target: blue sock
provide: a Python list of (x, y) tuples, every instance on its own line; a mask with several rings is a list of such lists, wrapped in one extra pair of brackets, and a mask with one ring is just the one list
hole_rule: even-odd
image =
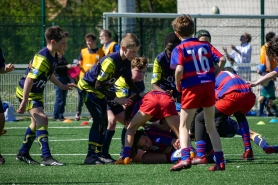
[(31, 126), (31, 124), (27, 129), (25, 134), (24, 137), (23, 143), (21, 147), (20, 152), (24, 154), (28, 154), (31, 147), (36, 137), (36, 133), (34, 132), (36, 132), (34, 128), (32, 130)]
[(256, 135), (254, 138), (254, 142), (264, 150), (265, 148), (269, 147), (269, 145), (265, 139), (259, 135)]
[(98, 144), (99, 146), (98, 142), (99, 134), (98, 130), (93, 129), (93, 127), (91, 127), (89, 134), (88, 149), (87, 157), (91, 156), (95, 156), (96, 153), (95, 152), (97, 148)]
[(121, 137), (121, 141), (123, 147), (125, 144), (125, 137), (127, 129), (124, 127), (122, 130)]
[(131, 155), (131, 147), (124, 147), (123, 154), (123, 158), (121, 159), (125, 159), (126, 157), (130, 157)]
[(206, 142), (203, 140), (199, 140), (201, 141), (197, 141), (196, 144), (196, 149), (197, 155), (198, 157), (202, 157), (206, 155)]
[(104, 138), (102, 149), (102, 155), (106, 155), (109, 154), (109, 148), (113, 137), (115, 132), (115, 130), (107, 130)]
[(247, 121), (243, 122), (237, 124), (239, 124), (239, 129), (240, 129), (242, 133), (242, 137), (244, 145), (245, 150), (250, 149), (251, 147), (250, 139), (250, 135), (249, 126)]
[(264, 105), (264, 103), (265, 102), (259, 104), (259, 115), (263, 115)]
[(42, 154), (43, 157), (46, 158), (50, 156), (51, 156), (48, 142), (48, 135), (47, 126), (39, 126), (41, 127), (37, 127), (36, 136), (38, 140)]
[(224, 162), (224, 156), (222, 151), (217, 151), (219, 152), (214, 152), (215, 160), (216, 160), (216, 164), (218, 165), (223, 162)]
[(181, 151), (181, 160), (188, 160), (186, 159), (190, 158), (190, 148), (183, 148)]

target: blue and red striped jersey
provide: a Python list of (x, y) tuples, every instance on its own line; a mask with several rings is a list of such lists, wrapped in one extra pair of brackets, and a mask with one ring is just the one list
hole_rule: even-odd
[(145, 130), (146, 135), (151, 139), (153, 147), (152, 151), (154, 152), (158, 152), (159, 153), (164, 151), (167, 147), (172, 146), (171, 143), (174, 138), (176, 138), (175, 134), (173, 132), (169, 131), (164, 131), (157, 128), (152, 127)]
[(223, 97), (224, 95), (234, 91), (239, 92), (250, 92), (251, 90), (251, 88), (249, 84), (248, 84), (242, 79), (237, 75), (231, 72), (227, 71), (221, 71), (217, 77), (216, 79), (215, 86), (215, 91), (216, 99), (219, 99)]
[(173, 50), (171, 60), (171, 68), (176, 68), (177, 65), (182, 65), (184, 69), (183, 70), (183, 74), (182, 78), (181, 83), (182, 88), (185, 88), (200, 84), (202, 83), (213, 82), (215, 81), (214, 69), (214, 63), (218, 63), (220, 58), (223, 56), (219, 51), (210, 44), (206, 42), (200, 41), (196, 38), (190, 38), (182, 41), (180, 45), (179, 45)]

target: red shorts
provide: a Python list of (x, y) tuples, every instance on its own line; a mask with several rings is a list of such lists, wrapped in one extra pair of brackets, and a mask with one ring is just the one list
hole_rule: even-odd
[(215, 103), (215, 83), (213, 82), (208, 82), (210, 83), (205, 83), (190, 87), (186, 88), (182, 90), (182, 104), (181, 108), (186, 109), (190, 109), (202, 107), (210, 107), (214, 105)]
[(174, 100), (167, 94), (162, 92), (156, 91), (152, 91), (145, 95), (143, 99), (142, 98), (142, 103), (139, 110), (144, 113), (150, 115), (159, 120), (169, 116), (176, 115), (178, 115), (178, 113), (177, 113)]
[(244, 93), (240, 92), (231, 92), (231, 93), (224, 95), (224, 97), (218, 100), (215, 105), (216, 108), (223, 113), (230, 116), (231, 115), (237, 112), (244, 114), (248, 113), (251, 110), (255, 103), (256, 97), (254, 93), (252, 92), (248, 92)]

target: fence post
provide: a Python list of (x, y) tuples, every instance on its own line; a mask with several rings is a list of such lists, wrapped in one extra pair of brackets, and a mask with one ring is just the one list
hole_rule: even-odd
[(41, 11), (42, 25), (41, 24), (42, 28), (42, 36), (41, 34), (42, 38), (42, 49), (45, 45), (45, 39), (44, 35), (45, 29), (45, 0), (41, 0)]
[[(265, 45), (264, 44), (265, 30), (265, 19), (261, 19), (261, 46)], [(264, 15), (264, 0), (262, 0), (260, 1), (261, 15)]]

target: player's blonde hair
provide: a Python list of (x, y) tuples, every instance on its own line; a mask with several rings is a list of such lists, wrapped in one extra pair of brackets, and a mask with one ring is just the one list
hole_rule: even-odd
[(138, 47), (140, 46), (140, 42), (136, 35), (132, 33), (126, 33), (128, 34), (124, 35), (121, 41), (121, 46), (125, 46), (126, 48), (133, 47)]
[(135, 57), (131, 62), (131, 67), (132, 69), (136, 67), (139, 69), (143, 69), (147, 68), (148, 64), (148, 59), (144, 57)]
[(172, 26), (175, 32), (176, 32), (182, 37), (189, 37), (193, 35), (194, 33), (194, 27), (195, 25), (193, 20), (190, 15), (182, 15), (178, 17), (172, 22)]

